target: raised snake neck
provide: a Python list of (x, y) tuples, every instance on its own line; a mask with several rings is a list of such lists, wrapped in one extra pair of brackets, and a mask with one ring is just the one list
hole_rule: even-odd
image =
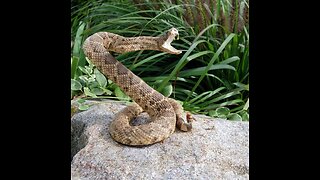
[[(85, 54), (99, 70), (115, 83), (130, 97), (141, 107), (136, 106), (130, 107), (117, 114), (115, 121), (111, 124), (110, 133), (115, 140), (121, 143), (129, 145), (143, 145), (152, 144), (161, 141), (174, 132), (177, 116), (181, 116), (180, 112), (182, 107), (178, 110), (173, 107), (177, 106), (174, 101), (170, 100), (152, 88), (113, 57), (108, 51), (113, 51), (119, 53), (141, 50), (154, 50), (167, 52), (173, 54), (178, 54), (182, 51), (177, 50), (170, 45), (171, 42), (177, 34), (177, 30), (173, 28), (163, 35), (158, 37), (141, 36), (137, 37), (124, 37), (113, 33), (105, 32), (98, 32), (88, 37), (83, 44), (83, 49)], [(147, 112), (153, 121), (151, 123), (137, 126), (131, 126), (129, 123), (130, 119), (142, 112), (142, 109)], [(191, 126), (187, 128), (190, 130)]]

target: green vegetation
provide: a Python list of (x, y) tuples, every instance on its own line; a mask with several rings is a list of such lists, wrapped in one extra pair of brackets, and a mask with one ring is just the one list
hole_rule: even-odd
[(208, 1), (202, 0), (194, 1), (186, 0), (166, 1), (156, 0), (152, 1), (140, 0), (131, 1), (127, 0), (119, 1), (72, 1), (71, 27), (73, 47), (71, 54), (71, 98), (81, 95), (93, 98), (116, 98), (126, 101), (130, 99), (114, 84), (103, 76), (84, 56), (81, 46), (86, 37), (96, 32), (106, 31), (129, 37), (144, 35), (145, 36), (158, 36), (172, 27), (179, 29), (180, 39), (173, 41), (172, 46), (183, 51), (182, 55), (171, 55), (166, 53), (154, 51), (139, 51), (113, 55), (121, 62), (150, 85), (165, 95), (172, 97), (182, 102), (184, 109), (193, 113), (204, 114), (216, 117), (227, 118), (231, 120), (249, 120), (249, 47), (248, 0), (214, 0)]

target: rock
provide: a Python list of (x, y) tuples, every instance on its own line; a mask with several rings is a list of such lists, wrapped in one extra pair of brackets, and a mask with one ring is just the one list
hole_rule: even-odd
[(140, 147), (133, 147), (121, 145), (113, 140), (108, 132), (108, 127), (115, 113), (126, 106), (118, 102), (110, 101), (88, 101), (88, 103), (93, 104), (87, 111), (80, 112), (74, 115), (71, 120), (72, 142), (72, 147), (71, 151), (73, 158), (71, 164), (71, 174), (73, 180), (79, 179), (83, 180), (100, 179), (200, 179), (249, 179), (249, 122), (231, 121), (220, 119), (215, 119), (201, 115), (192, 115), (197, 119), (193, 123), (193, 128), (191, 132), (181, 132), (178, 130), (162, 143), (158, 143), (150, 146)]

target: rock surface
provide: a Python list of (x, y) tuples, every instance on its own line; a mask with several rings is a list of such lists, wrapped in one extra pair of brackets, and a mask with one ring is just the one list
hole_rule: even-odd
[[(72, 147), (71, 151), (73, 158), (71, 165), (72, 180), (110, 179), (198, 179), (249, 179), (249, 122), (229, 121), (221, 119), (213, 119), (209, 117), (201, 115), (193, 115), (197, 119), (193, 123), (193, 127), (192, 132), (181, 132), (178, 130), (162, 143), (158, 143), (153, 145), (139, 148), (126, 146), (119, 144), (112, 139), (108, 132), (108, 127), (115, 113), (126, 106), (118, 102), (108, 101), (89, 101), (92, 106), (86, 111), (81, 112), (74, 115), (71, 120), (72, 142)], [(140, 118), (143, 122), (146, 118)]]

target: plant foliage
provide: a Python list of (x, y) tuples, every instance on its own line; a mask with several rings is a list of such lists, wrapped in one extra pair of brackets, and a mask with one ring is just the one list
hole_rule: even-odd
[(149, 51), (130, 52), (123, 54), (113, 54), (116, 58), (150, 85), (166, 96), (170, 96), (182, 102), (185, 110), (217, 117), (227, 118), (231, 120), (249, 120), (249, 28), (248, 21), (249, 3), (245, 0), (198, 0), (192, 1), (188, 0), (164, 1), (155, 0), (115, 1), (74, 1), (72, 6), (71, 25), (73, 50), (71, 54), (71, 70), (72, 78), (71, 82), (72, 88), (71, 97), (81, 94), (91, 97), (117, 97), (123, 100), (130, 100), (117, 86), (108, 80), (87, 61), (81, 49), (84, 39), (95, 32), (106, 31), (129, 37), (140, 36), (158, 36), (172, 27), (179, 29), (180, 38), (171, 44), (184, 52), (180, 55), (171, 55), (163, 52)]

